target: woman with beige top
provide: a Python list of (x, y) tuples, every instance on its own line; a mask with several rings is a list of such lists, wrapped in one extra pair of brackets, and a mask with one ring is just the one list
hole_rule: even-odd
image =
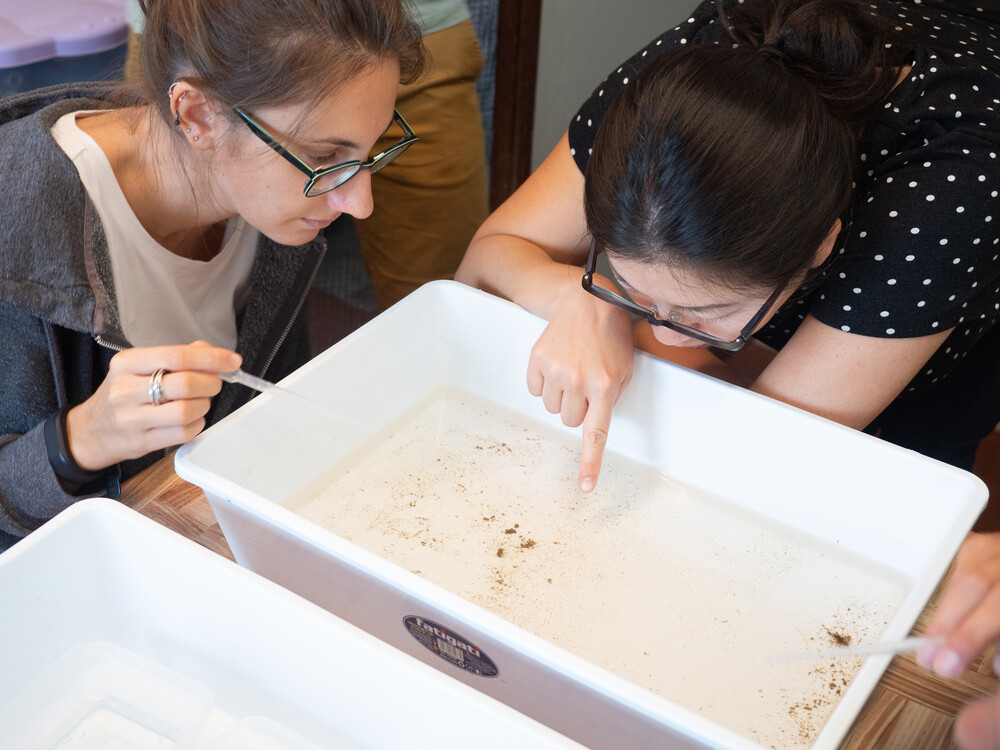
[[(306, 361), (303, 301), (326, 249), (319, 232), (344, 212), (362, 219), (372, 211), (371, 175), (405, 150), (416, 138), (394, 106), (398, 84), (415, 78), (424, 63), (419, 31), (400, 0), (149, 0), (140, 86), (125, 90), (67, 85), (0, 100), (0, 140), (5, 218), (0, 255), (0, 320), (5, 340), (0, 365), (0, 548), (9, 545), (82, 496), (116, 493), (117, 485), (247, 400), (247, 391), (221, 382), (219, 375), (241, 367), (255, 375), (277, 380)], [(394, 134), (395, 142), (373, 156), (372, 147), (385, 134)]]

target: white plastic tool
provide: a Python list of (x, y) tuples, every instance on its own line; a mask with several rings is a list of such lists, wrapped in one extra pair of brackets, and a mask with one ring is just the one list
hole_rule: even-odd
[(313, 409), (318, 409), (332, 418), (355, 426), (360, 427), (354, 420), (347, 419), (330, 406), (314, 399), (275, 384), (267, 380), (246, 372), (240, 368), (235, 371), (219, 374), (220, 379), (228, 383), (238, 383), (257, 391), (278, 396), (279, 398), (292, 399), (303, 405)]
[(898, 654), (914, 652), (922, 648), (926, 645), (939, 645), (944, 642), (944, 637), (915, 636), (897, 640), (864, 644), (847, 645), (821, 650), (788, 653), (772, 655), (767, 658), (769, 662), (795, 660), (834, 658), (847, 658), (883, 654)]

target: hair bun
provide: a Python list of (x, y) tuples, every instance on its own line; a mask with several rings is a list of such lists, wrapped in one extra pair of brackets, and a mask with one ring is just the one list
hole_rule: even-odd
[(899, 68), (905, 64), (905, 45), (894, 43), (901, 40), (894, 26), (861, 0), (719, 0), (719, 18), (737, 45), (753, 50), (784, 65), (793, 64), (795, 72), (816, 89), (834, 115), (846, 123), (855, 136), (860, 136), (871, 117), (896, 82)]
[(785, 50), (772, 44), (763, 44), (757, 48), (757, 52), (769, 58), (777, 60), (786, 63), (791, 63), (792, 59)]

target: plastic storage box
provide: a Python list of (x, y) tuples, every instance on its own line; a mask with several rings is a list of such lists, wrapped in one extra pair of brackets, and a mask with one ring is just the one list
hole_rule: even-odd
[(32, 2), (21, 0), (0, 0), (0, 97), (62, 82), (102, 80), (118, 76), (123, 65), (128, 35), (124, 0), (36, 0)]
[[(338, 472), (339, 463), (445, 384), (497, 405), (576, 446), (579, 431), (567, 428), (525, 389), (528, 354), (545, 323), (515, 305), (453, 282), (434, 282), (417, 291), (283, 381), (282, 386), (332, 406), (341, 417), (262, 395), (178, 451), (177, 473), (204, 488), (237, 561), (461, 680), (593, 748), (756, 748), (762, 746), (833, 748), (840, 742), (891, 659), (874, 656), (842, 673), (829, 661), (805, 667), (831, 691), (824, 704), (791, 694), (792, 686), (761, 684), (799, 724), (768, 737), (727, 725), (729, 715), (753, 706), (748, 699), (726, 705), (726, 683), (740, 681), (756, 701), (755, 679), (768, 673), (764, 658), (771, 651), (802, 651), (803, 645), (769, 641), (792, 605), (806, 608), (803, 622), (833, 638), (841, 636), (808, 610), (829, 614), (827, 598), (838, 585), (863, 596), (870, 586), (822, 572), (830, 560), (871, 573), (872, 581), (890, 582), (898, 592), (888, 607), (874, 614), (852, 611), (868, 621), (859, 641), (905, 637), (986, 501), (986, 487), (974, 476), (783, 404), (640, 354), (631, 384), (615, 409), (608, 451), (715, 498), (704, 513), (685, 501), (675, 503), (678, 521), (635, 521), (610, 499), (579, 496), (577, 512), (600, 510), (625, 543), (619, 556), (622, 566), (648, 548), (683, 553), (684, 558), (626, 573), (611, 562), (597, 576), (615, 582), (603, 606), (596, 591), (579, 590), (580, 613), (559, 615), (572, 629), (613, 654), (598, 665), (586, 649), (519, 625), (293, 512), (313, 484)], [(660, 671), (679, 673), (681, 699), (705, 690), (705, 704), (685, 705), (645, 686), (648, 675), (615, 668), (614, 649), (636, 649), (633, 625), (646, 609), (663, 612), (638, 648), (639, 658), (663, 648), (663, 641), (717, 632), (760, 658), (709, 670), (668, 661)], [(675, 594), (678, 585), (692, 581), (690, 570), (718, 572), (737, 583)], [(381, 516), (370, 523), (398, 537), (415, 536), (421, 530)], [(573, 563), (535, 574), (561, 583), (571, 567), (583, 567), (589, 555), (583, 547)], [(499, 471), (487, 487), (500, 507), (513, 500)], [(565, 464), (565, 485), (576, 488), (576, 457)], [(474, 555), (462, 552), (445, 569), (466, 569)], [(729, 518), (744, 523), (726, 537), (716, 521)], [(639, 590), (630, 600), (614, 598), (628, 586)], [(434, 444), (437, 427), (415, 442)], [(760, 610), (752, 626), (743, 603)], [(766, 597), (759, 595), (760, 581), (772, 582)], [(699, 648), (715, 649), (714, 635)], [(546, 467), (522, 469), (533, 476)], [(426, 481), (418, 469), (411, 482)], [(340, 506), (357, 500), (344, 494)], [(544, 596), (534, 610), (549, 607)]]
[(492, 699), (457, 683), (304, 600), (110, 500), (87, 500), (75, 505), (0, 556), (0, 588), (5, 614), (0, 620), (0, 736), (4, 747), (34, 750), (53, 748), (316, 750), (403, 747), (432, 748), (465, 746), (472, 736), (477, 747), (570, 748), (578, 745)]

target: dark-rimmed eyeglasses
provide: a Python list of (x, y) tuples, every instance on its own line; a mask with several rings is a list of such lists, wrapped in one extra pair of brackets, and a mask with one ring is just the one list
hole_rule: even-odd
[(285, 147), (262, 126), (237, 106), (234, 110), (257, 137), (308, 177), (303, 190), (305, 197), (314, 197), (328, 192), (340, 186), (364, 168), (374, 174), (393, 161), (418, 139), (414, 132), (399, 113), (394, 108), (393, 121), (403, 130), (404, 136), (399, 142), (365, 161), (354, 160), (315, 170)]
[(779, 285), (741, 331), (739, 336), (733, 340), (722, 339), (700, 330), (672, 320), (659, 318), (653, 309), (643, 307), (612, 291), (593, 283), (593, 276), (595, 272), (598, 252), (596, 239), (592, 239), (589, 254), (585, 268), (582, 283), (584, 289), (598, 298), (621, 309), (645, 319), (652, 325), (664, 327), (688, 337), (724, 351), (735, 353), (744, 347), (750, 336), (767, 313), (776, 303), (786, 284)]

